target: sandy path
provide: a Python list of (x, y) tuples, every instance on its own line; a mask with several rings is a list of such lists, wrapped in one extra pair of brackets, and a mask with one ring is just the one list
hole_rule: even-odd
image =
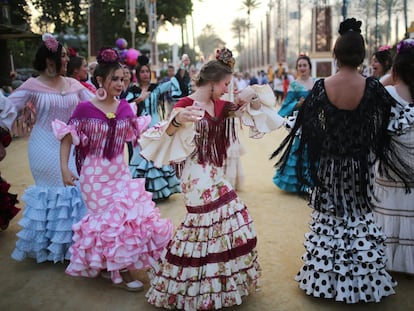
[[(247, 139), (247, 129), (242, 131), (242, 140), (248, 152), (242, 158), (245, 175), (245, 183), (239, 194), (248, 207), (253, 217), (258, 235), (259, 258), (263, 271), (261, 282), (261, 290), (249, 296), (241, 306), (229, 310), (251, 311), (307, 310), (413, 310), (414, 298), (412, 291), (414, 284), (414, 279), (403, 275), (394, 275), (398, 282), (397, 294), (384, 299), (381, 303), (347, 305), (323, 299), (317, 299), (309, 297), (299, 289), (293, 278), (301, 264), (301, 256), (304, 250), (303, 241), (311, 211), (303, 199), (284, 193), (274, 186), (271, 180), (274, 172), (273, 162), (268, 160), (268, 156), (286, 133), (284, 129), (270, 134), (259, 140)], [(145, 302), (144, 293), (131, 293), (111, 287), (109, 282), (100, 278), (96, 279), (73, 278), (64, 274), (65, 264), (55, 264), (49, 263), (37, 264), (30, 260), (15, 262), (10, 258), (19, 228), (17, 222), (21, 216), (21, 212), (5, 232), (0, 232), (0, 310), (118, 310), (158, 310)], [(25, 188), (33, 183), (27, 160), (27, 139), (16, 139), (8, 149), (8, 156), (0, 165), (1, 174), (13, 185), (11, 191), (21, 196)], [(162, 215), (173, 219), (175, 226), (179, 223), (185, 212), (180, 194), (172, 196), (168, 201), (159, 204)], [(146, 275), (139, 273), (140, 277), (146, 280)]]

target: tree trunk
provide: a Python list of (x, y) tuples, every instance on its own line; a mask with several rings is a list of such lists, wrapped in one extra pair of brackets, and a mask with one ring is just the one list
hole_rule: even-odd
[(96, 56), (100, 48), (104, 47), (104, 38), (103, 34), (102, 29), (104, 29), (103, 24), (104, 23), (103, 16), (103, 2), (95, 0), (90, 0), (89, 17), (89, 57), (93, 57)]
[(0, 74), (0, 86), (9, 85), (10, 85), (11, 81), (10, 76), (10, 72), (11, 68), (9, 51), (7, 47), (7, 40), (0, 40), (0, 69), (1, 67)]

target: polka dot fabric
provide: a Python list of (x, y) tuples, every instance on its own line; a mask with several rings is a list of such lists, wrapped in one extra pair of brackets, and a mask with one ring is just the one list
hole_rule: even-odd
[(331, 103), (326, 93), (323, 79), (318, 80), (302, 107), (292, 131), (279, 148), (284, 148), (281, 165), (286, 162), (285, 157), (289, 152), (297, 130), (301, 129), (301, 139), (297, 151), (298, 161), (308, 161), (310, 172), (302, 171), (302, 179), (311, 178), (314, 185), (309, 204), (313, 210), (310, 223), (310, 230), (305, 236), (305, 253), (302, 258), (304, 263), (295, 279), (299, 282), (299, 287), (309, 295), (316, 297), (328, 298), (347, 303), (370, 302), (378, 302), (384, 297), (394, 294), (394, 288), (397, 284), (386, 270), (387, 264), (385, 243), (386, 237), (380, 226), (376, 223), (373, 212), (375, 169), (378, 159), (384, 171), (393, 172), (408, 181), (413, 174), (388, 129), (390, 120), (397, 117), (390, 112), (397, 104), (380, 83), (375, 78), (367, 78), (364, 94), (358, 106), (354, 110), (340, 109)]
[[(167, 245), (172, 235), (173, 226), (169, 219), (161, 219), (159, 211), (152, 199), (152, 193), (145, 191), (145, 179), (132, 179), (124, 158), (124, 146), (127, 141), (136, 141), (139, 137), (141, 132), (147, 128), (150, 118), (146, 117), (136, 118), (127, 101), (120, 101), (115, 118), (108, 119), (105, 114), (89, 102), (80, 103), (67, 126), (58, 120), (51, 125), (57, 137), (64, 137), (68, 134), (72, 134), (73, 142), (80, 142), (76, 147), (77, 164), (80, 164), (80, 183), (82, 195), (88, 210), (88, 214), (73, 226), (73, 244), (70, 249), (71, 254), (70, 263), (66, 270), (67, 274), (74, 276), (95, 277), (104, 269), (110, 272), (113, 283), (123, 282), (119, 271), (124, 269), (133, 270), (149, 267), (160, 257), (161, 252)], [(80, 162), (78, 157), (82, 158)]]
[(168, 220), (160, 219), (160, 214), (152, 200), (152, 193), (145, 191), (145, 179), (132, 179), (124, 160), (122, 154), (111, 160), (94, 157), (87, 157), (82, 168), (80, 179), (82, 193), (90, 213), (72, 227), (74, 232), (71, 261), (66, 271), (70, 275), (77, 276), (96, 277), (102, 269), (106, 269), (111, 272), (113, 282), (118, 283), (122, 281), (119, 270), (126, 269), (134, 270), (149, 267), (154, 261), (160, 257), (161, 252), (167, 244), (172, 234), (172, 223)]

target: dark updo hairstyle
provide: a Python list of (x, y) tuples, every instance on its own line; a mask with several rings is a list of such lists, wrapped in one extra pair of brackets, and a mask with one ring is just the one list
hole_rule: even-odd
[(120, 62), (120, 58), (118, 52), (112, 48), (101, 48), (97, 56), (97, 64), (93, 76), (91, 80), (95, 87), (98, 89), (100, 86), (97, 80), (97, 77), (102, 77), (103, 81), (106, 81), (107, 77), (115, 71), (122, 68), (122, 66)]
[(225, 78), (228, 75), (232, 75), (235, 61), (230, 50), (226, 48), (216, 51), (216, 59), (208, 61), (207, 63), (203, 65), (195, 79), (195, 83), (197, 87), (199, 87), (207, 84), (210, 82), (218, 82)]
[(140, 55), (139, 57), (138, 55), (137, 61), (136, 72), (136, 76), (138, 83), (142, 82), (140, 80), (139, 74), (140, 70), (144, 67), (147, 67), (150, 72), (151, 72), (151, 69), (149, 63), (149, 59), (148, 57), (144, 55)]
[(300, 60), (306, 60), (308, 63), (310, 70), (312, 69), (312, 65), (311, 60), (307, 55), (302, 54), (300, 55), (299, 56), (296, 61), (296, 71), (298, 68), (298, 64)]
[(412, 100), (414, 100), (414, 39), (406, 39), (402, 41), (397, 45), (397, 53), (394, 60), (393, 69), (393, 74), (403, 81), (409, 88)]
[(373, 55), (382, 66), (384, 71), (384, 74), (388, 72), (391, 68), (392, 66), (393, 60), (391, 52), (391, 48), (387, 48), (389, 49), (381, 49), (375, 52)]
[[(42, 38), (42, 42), (39, 46), (35, 54), (33, 62), (33, 67), (36, 71), (41, 72), (45, 71), (47, 67), (46, 59), (50, 59), (55, 63), (56, 67), (56, 73), (59, 73), (62, 65), (61, 61), (62, 51), (63, 46), (50, 34), (45, 34)], [(54, 48), (49, 45), (48, 42), (52, 41), (52, 43), (57, 45)]]
[(69, 61), (67, 65), (67, 76), (72, 77), (74, 73), (74, 71), (80, 69), (85, 59), (85, 58), (77, 54), (75, 50), (71, 48), (68, 48)]
[(365, 56), (365, 45), (364, 40), (361, 34), (361, 28), (362, 22), (358, 21), (354, 18), (349, 18), (340, 23), (339, 31), (340, 37), (336, 41), (333, 52), (334, 56), (338, 62), (338, 66), (347, 66), (351, 67), (356, 68), (363, 63)]

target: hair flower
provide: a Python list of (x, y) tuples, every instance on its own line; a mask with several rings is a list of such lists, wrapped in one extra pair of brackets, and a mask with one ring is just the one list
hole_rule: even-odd
[(58, 49), (59, 43), (54, 36), (49, 33), (46, 33), (42, 35), (42, 40), (49, 51), (56, 53)]
[(384, 45), (384, 46), (379, 47), (378, 51), (382, 51), (380, 52), (385, 51), (391, 50), (392, 47), (388, 45)]
[(106, 117), (109, 119), (114, 119), (116, 117), (115, 113), (109, 112), (107, 114), (106, 112)]
[(79, 56), (78, 55), (75, 49), (71, 47), (69, 47), (68, 50), (68, 54), (73, 57)]
[(97, 56), (97, 59), (98, 63), (103, 64), (111, 64), (118, 63), (120, 62), (120, 58), (118, 52), (115, 50), (111, 48), (104, 48), (100, 50)]
[(401, 54), (400, 53), (409, 49), (414, 49), (414, 39), (410, 38), (409, 38), (402, 41), (397, 44), (397, 54)]
[(231, 50), (230, 50), (226, 48), (222, 48), (221, 50), (217, 49), (216, 52), (216, 59), (220, 61), (231, 68), (232, 69), (233, 69), (235, 62)]

